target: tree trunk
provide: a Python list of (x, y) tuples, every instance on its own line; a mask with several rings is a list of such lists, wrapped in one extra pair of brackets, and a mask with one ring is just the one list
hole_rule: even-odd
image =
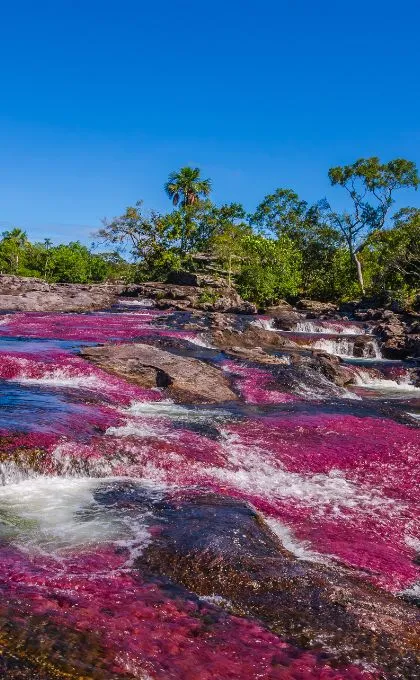
[(365, 295), (365, 291), (362, 267), (359, 259), (357, 253), (354, 253), (353, 256), (354, 261), (356, 265), (358, 281), (363, 295)]

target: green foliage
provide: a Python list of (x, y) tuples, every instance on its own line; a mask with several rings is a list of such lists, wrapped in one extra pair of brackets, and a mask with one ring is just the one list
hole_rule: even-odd
[(399, 211), (394, 217), (394, 223), (392, 228), (375, 231), (369, 238), (362, 252), (370, 271), (370, 286), (371, 290), (383, 295), (392, 296), (397, 300), (408, 299), (416, 294), (420, 288), (420, 210), (415, 208), (406, 208)]
[[(328, 174), (332, 185), (343, 187), (349, 200), (348, 209), (342, 212), (334, 211), (325, 199), (311, 206), (291, 189), (279, 188), (265, 196), (252, 215), (247, 215), (242, 205), (237, 203), (214, 204), (210, 199), (212, 185), (209, 179), (203, 179), (199, 168), (184, 167), (170, 174), (164, 188), (172, 203), (172, 209), (165, 214), (144, 210), (142, 200), (127, 208), (122, 215), (105, 222), (96, 235), (99, 243), (110, 248), (107, 253), (75, 242), (54, 246), (49, 238), (40, 243), (30, 243), (25, 232), (17, 228), (4, 232), (0, 241), (0, 272), (34, 276), (57, 282), (80, 282), (166, 280), (168, 273), (175, 270), (196, 271), (199, 264), (205, 262), (210, 271), (225, 275), (230, 283), (235, 283), (243, 297), (263, 306), (282, 298), (307, 297), (335, 301), (353, 299), (363, 290), (405, 304), (419, 293), (420, 265), (420, 209), (405, 208), (389, 219), (397, 189), (417, 188), (420, 182), (415, 164), (405, 159), (395, 159), (383, 164), (377, 157), (356, 160), (353, 164), (331, 168)], [(214, 295), (205, 289), (200, 296), (202, 304), (214, 302)]]
[(8, 232), (4, 232), (0, 241), (0, 272), (7, 274), (40, 277), (52, 282), (80, 283), (99, 282), (106, 280), (112, 280), (129, 279), (130, 265), (120, 256), (116, 253), (94, 253), (85, 246), (77, 242), (53, 246), (51, 241), (47, 239), (42, 243), (32, 243), (28, 241), (25, 233), (18, 229)]
[(350, 256), (354, 262), (361, 291), (365, 291), (361, 261), (358, 254), (363, 248), (369, 235), (375, 231), (383, 229), (386, 225), (386, 220), (393, 203), (395, 190), (406, 188), (417, 188), (420, 182), (416, 166), (413, 162), (403, 159), (394, 159), (387, 163), (382, 164), (377, 156), (366, 159), (359, 159), (350, 165), (334, 167), (330, 169), (328, 174), (332, 185), (339, 185), (345, 189), (350, 199), (351, 210), (340, 213), (330, 210), (330, 219), (332, 224), (341, 231), (349, 250)]
[(251, 224), (255, 225), (262, 233), (271, 236), (279, 236), (286, 234), (293, 238), (302, 229), (305, 222), (308, 206), (306, 201), (300, 200), (297, 194), (293, 191), (289, 189), (277, 188), (273, 194), (267, 195), (250, 218)]
[(302, 259), (299, 250), (290, 238), (285, 235), (277, 239), (272, 239), (259, 235), (244, 236), (243, 243), (244, 256), (240, 272), (236, 279), (239, 292), (244, 298), (254, 302), (260, 306), (273, 303), (280, 298), (297, 295), (299, 291), (302, 277), (301, 268)]
[(206, 289), (202, 290), (198, 298), (198, 302), (201, 304), (214, 304), (217, 300), (219, 296), (218, 294), (213, 291)]

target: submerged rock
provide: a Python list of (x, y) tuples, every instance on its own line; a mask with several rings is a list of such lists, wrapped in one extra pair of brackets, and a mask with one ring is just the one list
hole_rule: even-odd
[(86, 348), (82, 352), (83, 356), (97, 364), (105, 370), (122, 377), (143, 387), (160, 387), (167, 388), (168, 395), (179, 401), (191, 401), (197, 403), (215, 403), (234, 400), (238, 398), (230, 387), (227, 378), (220, 370), (200, 360), (194, 358), (179, 356), (150, 345), (134, 343), (132, 344), (108, 345)]
[(415, 609), (380, 590), (329, 566), (299, 560), (284, 548), (259, 514), (244, 502), (228, 497), (211, 493), (198, 493), (176, 498), (154, 507), (153, 541), (135, 563), (143, 573), (167, 578), (202, 596), (217, 596), (228, 603), (229, 610), (239, 615), (261, 619), (272, 631), (300, 647), (313, 648), (325, 647), (339, 661), (355, 661), (375, 664), (390, 674), (385, 677), (406, 678), (415, 677), (417, 667), (418, 637)]

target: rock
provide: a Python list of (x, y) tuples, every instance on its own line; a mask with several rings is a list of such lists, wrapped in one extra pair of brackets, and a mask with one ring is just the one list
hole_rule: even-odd
[(236, 319), (233, 315), (226, 313), (214, 312), (208, 315), (208, 323), (211, 328), (226, 329), (230, 329), (234, 327)]
[(147, 344), (134, 343), (130, 344), (107, 345), (85, 348), (82, 352), (83, 356), (97, 364), (105, 370), (120, 376), (143, 387), (162, 387), (167, 388), (168, 395), (178, 401), (200, 403), (215, 403), (234, 400), (238, 398), (230, 388), (228, 380), (220, 370), (204, 362), (194, 358), (180, 356)]
[(408, 354), (405, 335), (405, 328), (403, 323), (396, 315), (389, 311), (385, 311), (382, 317), (383, 321), (374, 328), (375, 334), (382, 340), (381, 347), (381, 352), (385, 358), (394, 359), (404, 359)]
[(407, 356), (415, 358), (420, 358), (420, 334), (411, 334), (406, 337), (405, 347), (407, 354)]
[(297, 302), (296, 307), (298, 309), (307, 312), (307, 318), (314, 318), (321, 315), (325, 315), (329, 316), (338, 313), (338, 306), (332, 303), (326, 302), (322, 302), (314, 300), (302, 299)]
[(305, 318), (304, 316), (292, 310), (279, 310), (271, 314), (274, 320), (274, 327), (281, 330), (294, 330), (297, 323)]
[(292, 311), (293, 309), (292, 305), (286, 301), (284, 300), (280, 300), (274, 305), (265, 308), (265, 313), (271, 316), (275, 316), (278, 313), (282, 313), (286, 311)]
[(353, 356), (359, 358), (375, 358), (376, 355), (375, 346), (370, 337), (366, 335), (361, 335), (355, 339), (353, 350)]
[(375, 335), (379, 336), (380, 339), (384, 341), (394, 338), (399, 337), (403, 337), (405, 333), (405, 329), (403, 323), (398, 319), (393, 319), (385, 323), (383, 322), (377, 325), (374, 329)]
[(181, 286), (190, 286), (206, 288), (228, 288), (228, 281), (222, 278), (209, 275), (185, 271), (171, 271), (167, 277), (166, 283)]
[[(243, 300), (234, 288), (215, 286), (203, 287), (201, 278), (198, 285), (179, 285), (164, 283), (147, 282), (139, 286), (140, 292), (139, 294), (156, 301), (156, 306), (163, 309), (173, 308), (181, 310), (190, 309), (197, 309), (210, 312), (245, 314), (256, 314), (257, 310), (255, 305)], [(211, 277), (205, 280), (211, 282)]]
[[(346, 576), (336, 568), (298, 559), (284, 548), (259, 514), (244, 502), (217, 493), (183, 493), (155, 503), (153, 507), (154, 525), (152, 529), (153, 540), (135, 562), (142, 574), (170, 580), (201, 596), (220, 596), (221, 606), (225, 600), (232, 613), (254, 617), (263, 621), (272, 631), (303, 648), (314, 648), (321, 642), (336, 659), (378, 664), (393, 677), (413, 677), (416, 670), (416, 609), (355, 577)], [(115, 506), (115, 494), (111, 502)]]
[(253, 349), (257, 347), (263, 348), (282, 349), (295, 349), (299, 346), (291, 340), (272, 331), (261, 328), (257, 326), (250, 325), (244, 331), (225, 329), (227, 330), (217, 330), (212, 333), (212, 343), (221, 349), (244, 348)]
[(407, 330), (408, 334), (420, 334), (420, 320), (415, 320), (409, 325)]
[(224, 350), (225, 354), (230, 357), (246, 360), (255, 363), (266, 365), (283, 365), (289, 363), (283, 358), (266, 352), (260, 347), (250, 348), (246, 348), (238, 346), (235, 346)]
[[(117, 298), (127, 290), (127, 286), (112, 284), (50, 284), (40, 279), (1, 275), (0, 280), (0, 309), (7, 311), (42, 312), (81, 312), (107, 308), (116, 302)], [(130, 294), (134, 294), (133, 287), (130, 287)]]
[(407, 358), (408, 354), (408, 350), (404, 336), (399, 336), (388, 339), (380, 345), (381, 352), (384, 358), (398, 360)]
[(311, 364), (315, 369), (320, 371), (325, 377), (339, 387), (343, 387), (350, 384), (354, 381), (354, 374), (343, 365), (339, 357), (317, 351), (313, 351)]

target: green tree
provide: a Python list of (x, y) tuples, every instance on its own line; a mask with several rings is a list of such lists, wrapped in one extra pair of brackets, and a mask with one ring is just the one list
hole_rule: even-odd
[(301, 199), (292, 189), (278, 188), (271, 194), (267, 195), (257, 207), (255, 213), (250, 216), (250, 220), (251, 224), (257, 227), (259, 231), (268, 236), (279, 236), (286, 234), (295, 240), (304, 227), (308, 208), (307, 202)]
[(390, 294), (407, 298), (416, 293), (420, 290), (420, 208), (404, 208), (394, 216), (392, 228), (375, 231), (368, 239), (362, 254), (371, 272), (371, 283), (373, 290), (379, 294)]
[(96, 232), (95, 236), (100, 242), (116, 247), (117, 252), (129, 252), (132, 257), (137, 260), (146, 261), (155, 250), (169, 245), (170, 237), (168, 233), (168, 227), (164, 221), (163, 216), (156, 212), (144, 213), (143, 208), (143, 201), (139, 200), (134, 206), (129, 206), (122, 215), (110, 221), (104, 219), (102, 228)]
[(297, 193), (289, 189), (278, 188), (271, 194), (267, 195), (257, 208), (254, 214), (250, 216), (251, 223), (263, 234), (279, 238), (286, 236), (290, 238), (301, 253), (302, 263), (302, 292), (307, 296), (327, 299), (336, 292), (338, 282), (334, 274), (333, 266), (336, 259), (336, 252), (343, 242), (343, 238), (338, 230), (331, 226), (327, 221), (328, 205), (325, 200), (311, 206), (299, 197)]
[(331, 184), (343, 187), (346, 191), (351, 203), (351, 209), (341, 213), (330, 211), (330, 218), (332, 225), (340, 230), (345, 240), (351, 260), (355, 266), (361, 291), (365, 294), (365, 288), (362, 265), (359, 255), (365, 245), (367, 237), (374, 231), (384, 228), (391, 207), (394, 201), (395, 190), (406, 188), (417, 188), (420, 182), (416, 166), (413, 162), (403, 159), (395, 159), (383, 164), (376, 156), (366, 159), (359, 159), (350, 165), (333, 167), (328, 173)]
[(22, 258), (29, 243), (26, 232), (18, 228), (15, 228), (10, 231), (3, 232), (0, 244), (0, 258), (2, 262), (2, 267), (7, 273), (18, 274), (22, 262)]
[(179, 211), (182, 218), (180, 241), (180, 246), (181, 254), (186, 253), (188, 239), (194, 230), (194, 218), (196, 213), (195, 209), (200, 200), (207, 198), (210, 194), (211, 190), (211, 183), (210, 179), (201, 179), (200, 168), (193, 168), (186, 166), (177, 171), (171, 172), (165, 185), (165, 191), (172, 202), (175, 208), (179, 205)]
[(237, 277), (237, 283), (239, 291), (244, 298), (252, 301), (261, 306), (274, 303), (280, 298), (298, 295), (301, 283), (301, 255), (297, 247), (286, 234), (277, 239), (267, 238), (261, 235), (250, 235), (243, 238), (243, 255), (241, 269)]

